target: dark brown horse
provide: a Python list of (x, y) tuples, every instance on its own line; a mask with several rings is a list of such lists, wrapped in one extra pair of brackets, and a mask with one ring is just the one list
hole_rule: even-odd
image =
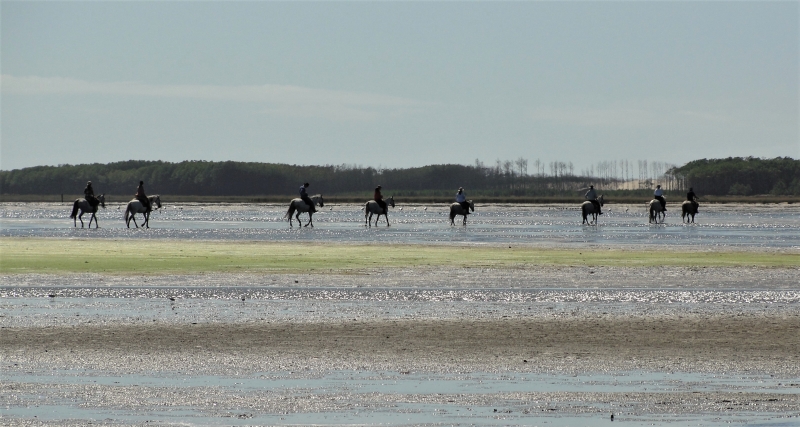
[(463, 225), (466, 226), (467, 220), (467, 216), (470, 211), (474, 212), (474, 204), (472, 200), (468, 200), (467, 202), (469, 205), (469, 209), (464, 209), (460, 203), (456, 202), (450, 205), (450, 215), (451, 225), (455, 225), (454, 220), (455, 216), (459, 215), (463, 215)]
[[(597, 225), (598, 215), (599, 211), (591, 201), (584, 201), (581, 205), (582, 216), (583, 220), (582, 224)], [(600, 195), (597, 199), (601, 207), (604, 205), (603, 195)], [(589, 215), (592, 215), (592, 221), (587, 220)]]
[(687, 200), (682, 203), (681, 207), (682, 211), (682, 221), (686, 221), (688, 223), (694, 223), (694, 218), (698, 211), (698, 207), (697, 203)]
[[(84, 223), (82, 219), (82, 215), (87, 212), (91, 214), (88, 227), (90, 228), (93, 219), (98, 229), (99, 225), (97, 221), (96, 213), (98, 210), (98, 205), (91, 205), (85, 198), (81, 198), (75, 200), (70, 218), (73, 218), (75, 227), (77, 227), (77, 220), (81, 220), (82, 228), (84, 227)], [(99, 200), (99, 206), (105, 208), (104, 195), (102, 194), (96, 198)], [(80, 214), (77, 213), (80, 209)]]

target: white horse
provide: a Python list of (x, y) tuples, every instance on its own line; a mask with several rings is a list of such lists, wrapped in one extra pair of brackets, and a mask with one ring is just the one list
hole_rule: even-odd
[[(586, 223), (590, 225), (592, 224), (597, 225), (599, 211), (591, 201), (586, 201), (581, 204), (582, 217), (583, 219), (582, 224)], [(600, 195), (597, 199), (601, 207), (604, 205), (603, 195)], [(592, 214), (592, 221), (590, 222), (587, 217)]]
[(381, 214), (385, 216), (387, 224), (387, 227), (390, 226), (388, 219), (388, 206), (395, 207), (395, 202), (392, 196), (385, 200), (385, 202), (387, 205), (387, 209), (383, 209), (375, 200), (371, 200), (365, 203), (365, 226), (371, 226), (371, 221), (373, 214), (377, 214), (375, 222), (376, 227)]
[[(75, 227), (77, 227), (77, 220), (81, 220), (82, 228), (84, 227), (84, 223), (82, 219), (82, 215), (87, 212), (92, 214), (89, 220), (89, 228), (91, 228), (92, 219), (96, 223), (96, 228), (100, 228), (97, 220), (96, 213), (98, 210), (98, 206), (93, 206), (84, 198), (80, 198), (75, 200), (70, 218), (73, 218)], [(105, 208), (104, 195), (102, 194), (96, 198), (99, 200), (99, 205)], [(80, 209), (80, 214), (77, 213)]]
[(455, 225), (454, 220), (455, 216), (459, 215), (463, 215), (463, 225), (466, 226), (467, 220), (467, 216), (470, 211), (474, 212), (474, 204), (472, 200), (468, 200), (467, 202), (469, 205), (469, 209), (464, 209), (460, 203), (456, 202), (450, 205), (450, 215), (451, 225)]
[(682, 221), (684, 221), (694, 223), (694, 218), (698, 211), (698, 205), (692, 201), (686, 200), (681, 204), (682, 212)]
[[(290, 223), (290, 227), (292, 227), (292, 215), (295, 215), (299, 225), (303, 225), (299, 217), (300, 213), (309, 212), (309, 220), (305, 226), (306, 228), (309, 224), (314, 227), (312, 219), (313, 213), (310, 206), (300, 198), (296, 198), (291, 201), (286, 214), (285, 213), (284, 218), (288, 218)], [(323, 197), (319, 194), (310, 197), (315, 206), (324, 207)]]
[(661, 203), (658, 199), (654, 199), (649, 202), (648, 206), (649, 218), (649, 223), (654, 223), (658, 224), (659, 222), (663, 223), (665, 219), (665, 209)]
[[(135, 215), (140, 213), (143, 214), (144, 220), (142, 227), (149, 228), (149, 218), (150, 214), (142, 203), (137, 199), (132, 199), (127, 205), (125, 213), (125, 221), (128, 228), (131, 220), (133, 220), (136, 228), (140, 228), (139, 227), (135, 219)], [(161, 208), (160, 196), (158, 195), (148, 196), (148, 200), (152, 210), (155, 204), (155, 209)]]

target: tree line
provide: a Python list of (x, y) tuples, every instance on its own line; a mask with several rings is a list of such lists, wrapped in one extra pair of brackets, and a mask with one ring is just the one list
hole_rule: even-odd
[(739, 195), (743, 196), (761, 194), (784, 195), (800, 195), (800, 161), (788, 157), (768, 159), (749, 157), (731, 157), (724, 159), (703, 159), (690, 162), (683, 166), (671, 169), (667, 172), (685, 182), (685, 186), (691, 186), (697, 191), (711, 195)]
[(473, 165), (444, 164), (402, 169), (379, 169), (354, 165), (301, 166), (275, 163), (186, 161), (176, 163), (134, 160), (104, 164), (41, 166), (0, 172), (0, 193), (22, 195), (80, 194), (87, 181), (92, 181), (96, 192), (119, 195), (133, 194), (139, 181), (143, 180), (149, 193), (197, 196), (251, 196), (294, 195), (303, 182), (311, 182), (310, 192), (331, 195), (371, 194), (372, 189), (379, 184), (395, 195), (422, 196), (453, 191), (462, 185), (473, 195), (498, 196), (545, 196), (573, 194), (593, 184), (600, 189), (622, 189), (625, 182), (636, 182), (630, 189), (652, 188), (657, 183), (671, 190), (682, 191), (693, 185), (698, 193), (710, 195), (789, 194), (800, 195), (800, 161), (789, 158), (764, 159), (736, 158), (694, 161), (680, 167), (654, 162), (638, 161), (638, 177), (634, 172), (632, 162), (624, 161), (603, 162), (577, 176), (571, 163), (533, 161), (535, 172), (528, 174), (528, 159), (519, 158), (487, 165), (477, 159)]

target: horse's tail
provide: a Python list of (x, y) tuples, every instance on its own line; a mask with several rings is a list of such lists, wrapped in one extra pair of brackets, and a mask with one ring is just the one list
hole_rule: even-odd
[(131, 208), (130, 203), (126, 206), (125, 214), (124, 215), (124, 219), (127, 224), (129, 220), (130, 208)]
[(295, 209), (294, 204), (293, 202), (290, 202), (290, 205), (286, 213), (283, 218), (290, 218), (291, 220), (291, 217), (294, 213)]
[(73, 205), (73, 208), (70, 218), (76, 218), (79, 208), (79, 200), (76, 200)]

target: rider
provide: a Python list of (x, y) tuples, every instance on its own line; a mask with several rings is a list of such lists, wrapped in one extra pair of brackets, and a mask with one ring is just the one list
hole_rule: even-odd
[(593, 185), (590, 185), (589, 189), (585, 195), (585, 199), (588, 200), (593, 204), (599, 215), (600, 215), (604, 214), (601, 212), (601, 206), (598, 200), (597, 199), (598, 197), (594, 189)]
[(655, 191), (654, 192), (654, 198), (658, 200), (661, 203), (663, 211), (665, 212), (667, 211), (665, 198), (663, 196), (663, 190), (661, 189), (661, 185), (657, 185), (657, 187)]
[(469, 208), (470, 206), (468, 202), (466, 201), (466, 197), (464, 192), (463, 187), (459, 187), (458, 191), (456, 195), (456, 202), (457, 202), (461, 205), (465, 212), (469, 213)]
[(146, 209), (146, 213), (151, 211), (151, 206), (149, 200), (145, 194), (143, 181), (140, 181), (135, 194), (136, 199), (139, 200)]
[(374, 196), (373, 198), (377, 203), (384, 211), (384, 212), (388, 212), (387, 204), (383, 201), (383, 197), (381, 193), (381, 185), (379, 185), (375, 188), (374, 192)]
[(95, 197), (94, 192), (91, 181), (88, 181), (87, 184), (86, 188), (84, 190), (85, 199), (91, 206), (95, 207), (99, 205), (99, 200)]
[(691, 202), (695, 209), (696, 210), (698, 209), (699, 205), (697, 201), (696, 201), (698, 198), (691, 187), (690, 186), (688, 194), (687, 195), (687, 200)]
[(315, 204), (313, 200), (309, 197), (306, 190), (309, 186), (309, 182), (305, 182), (299, 189), (300, 197), (310, 208), (309, 212), (314, 213), (312, 212), (316, 212)]

